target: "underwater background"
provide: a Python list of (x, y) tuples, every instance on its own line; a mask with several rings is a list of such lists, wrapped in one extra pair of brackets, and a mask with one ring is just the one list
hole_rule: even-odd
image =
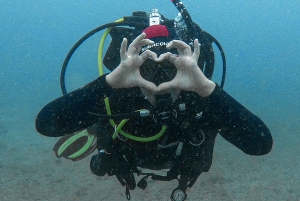
[[(51, 148), (58, 139), (44, 137), (35, 131), (34, 123), (36, 115), (44, 105), (61, 95), (59, 82), (61, 66), (69, 50), (82, 36), (98, 26), (114, 21), (124, 16), (130, 16), (134, 10), (149, 11), (156, 7), (167, 19), (175, 18), (178, 12), (169, 0), (138, 1), (134, 0), (79, 0), (75, 1), (67, 0), (13, 0), (7, 1), (1, 0), (0, 5), (0, 132), (0, 200), (126, 200), (125, 191), (114, 176), (97, 177), (90, 172), (89, 167), (90, 156), (79, 162), (74, 162), (56, 158)], [(241, 201), (264, 200), (300, 200), (300, 139), (299, 135), (300, 125), (300, 38), (300, 1), (288, 0), (243, 1), (205, 0), (184, 0), (184, 4), (193, 19), (201, 28), (214, 36), (221, 44), (225, 52), (227, 61), (227, 75), (224, 89), (232, 96), (265, 122), (271, 130), (274, 140), (274, 147), (269, 155), (258, 157), (246, 155), (218, 135), (216, 141), (213, 162), (210, 172), (201, 174), (194, 186), (187, 191), (188, 196), (187, 200), (231, 200)], [(97, 51), (102, 31), (86, 41), (74, 54), (68, 66), (66, 81), (68, 91), (78, 88), (98, 77), (97, 64)], [(161, 200), (168, 200), (173, 189), (177, 187), (177, 181), (165, 182), (148, 181), (148, 187), (144, 191), (138, 188), (131, 192), (131, 201)], [(214, 80), (219, 84), (222, 67), (219, 52), (215, 47), (217, 59)]]

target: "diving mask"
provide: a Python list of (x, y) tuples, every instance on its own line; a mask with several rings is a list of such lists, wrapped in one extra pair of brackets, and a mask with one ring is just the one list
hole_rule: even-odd
[(144, 79), (153, 83), (157, 86), (164, 82), (168, 82), (174, 79), (177, 73), (177, 69), (176, 68), (172, 63), (166, 60), (162, 62), (158, 63), (148, 59), (144, 63), (140, 68), (140, 73), (141, 75)]

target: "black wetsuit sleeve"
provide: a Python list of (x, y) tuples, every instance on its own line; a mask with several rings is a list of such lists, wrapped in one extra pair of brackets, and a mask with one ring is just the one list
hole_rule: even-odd
[(268, 128), (261, 119), (253, 114), (247, 109), (229, 95), (217, 85), (214, 90), (210, 96), (206, 98), (206, 107), (210, 117), (215, 121), (218, 125), (220, 129), (219, 133), (220, 133), (222, 137), (240, 149), (244, 152), (251, 155), (262, 155), (270, 152), (272, 147), (273, 141), (271, 134)]
[(76, 90), (53, 101), (48, 104), (41, 110), (37, 116), (35, 124), (38, 132), (46, 136), (56, 137), (82, 130), (90, 126), (99, 121), (99, 117), (90, 113), (99, 113), (99, 109), (104, 107), (104, 103), (103, 99), (111, 93), (112, 89), (106, 82), (106, 75), (103, 75), (90, 83), (81, 88)]

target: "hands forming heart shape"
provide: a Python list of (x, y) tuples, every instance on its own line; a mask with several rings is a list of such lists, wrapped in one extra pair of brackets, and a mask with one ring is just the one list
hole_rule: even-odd
[[(197, 64), (200, 53), (200, 45), (196, 38), (194, 42), (194, 52), (192, 52), (191, 47), (182, 41), (176, 40), (171, 41), (167, 46), (166, 49), (176, 48), (179, 54), (180, 55), (175, 55), (169, 52), (162, 54), (158, 57), (154, 52), (147, 50), (140, 54), (140, 52), (143, 46), (155, 44), (150, 39), (145, 39), (146, 34), (142, 33), (131, 43), (127, 50), (127, 39), (124, 38), (121, 45), (120, 52), (121, 61), (118, 67), (108, 75), (106, 76), (106, 80), (109, 85), (114, 88), (121, 88), (140, 87), (142, 92), (152, 104), (155, 104), (155, 95), (161, 93), (170, 93), (174, 102), (176, 100), (181, 90), (197, 92), (201, 97), (206, 97), (211, 94), (215, 87), (215, 83), (205, 77), (205, 76)], [(168, 82), (162, 83), (158, 86), (151, 82), (146, 80), (141, 76), (139, 68), (147, 59), (151, 59), (156, 62), (160, 62), (167, 60), (174, 64), (177, 70), (177, 73), (174, 79)]]

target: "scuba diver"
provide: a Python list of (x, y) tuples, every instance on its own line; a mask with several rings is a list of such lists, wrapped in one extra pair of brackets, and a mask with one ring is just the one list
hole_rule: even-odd
[[(92, 173), (99, 176), (116, 176), (121, 185), (125, 187), (125, 196), (130, 200), (130, 190), (134, 190), (137, 186), (142, 189), (146, 189), (148, 177), (154, 180), (167, 181), (178, 180), (179, 184), (171, 194), (171, 200), (176, 201), (186, 200), (186, 190), (192, 187), (201, 173), (209, 171), (212, 161), (215, 138), (219, 134), (226, 140), (247, 154), (259, 156), (269, 153), (273, 144), (272, 136), (268, 128), (261, 119), (253, 114), (223, 90), (226, 66), (224, 53), (218, 41), (192, 21), (182, 2), (174, 0), (173, 2), (180, 12), (175, 19), (167, 19), (154, 8), (150, 13), (142, 12), (134, 12), (132, 16), (122, 18), (118, 21), (97, 28), (86, 35), (76, 43), (68, 55), (63, 65), (61, 77), (61, 86), (64, 95), (47, 104), (38, 114), (35, 123), (37, 131), (43, 135), (51, 137), (61, 137), (54, 147), (56, 156), (78, 161), (97, 150), (96, 154), (91, 158), (90, 167)], [(77, 47), (93, 34), (107, 28), (100, 42), (99, 57), (99, 64), (100, 76), (95, 80), (73, 92), (67, 93), (65, 87), (65, 73), (67, 64)], [(212, 81), (215, 58), (212, 43), (216, 44), (222, 54), (223, 64), (223, 77), (220, 85)], [(142, 172), (139, 168), (144, 168), (154, 170), (168, 169), (167, 175), (160, 175)], [(103, 44), (108, 33), (113, 38), (102, 61)], [(103, 74), (103, 63), (112, 72)], [(134, 175), (143, 176), (137, 184)]]

